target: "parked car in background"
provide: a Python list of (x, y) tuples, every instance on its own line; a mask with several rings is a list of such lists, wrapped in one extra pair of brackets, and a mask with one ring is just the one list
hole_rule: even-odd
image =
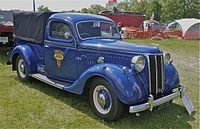
[(4, 11), (0, 10), (0, 46), (12, 46), (13, 44), (13, 11)]
[[(108, 121), (112, 121), (118, 119), (122, 113), (125, 106), (129, 108), (129, 113), (136, 113), (147, 110), (152, 111), (171, 103), (174, 98), (186, 98), (185, 102), (187, 103), (186, 107), (192, 107), (184, 88), (180, 84), (179, 76), (177, 71), (173, 64), (169, 53), (165, 53), (157, 47), (153, 46), (149, 46), (133, 43), (129, 43), (122, 41), (118, 30), (115, 23), (110, 19), (99, 15), (83, 14), (55, 13), (43, 13), (21, 12), (16, 12), (14, 16), (15, 40), (14, 41), (16, 46), (9, 55), (12, 63), (12, 69), (17, 71), (17, 75), (21, 81), (27, 81), (33, 78), (40, 80), (48, 84), (66, 91), (80, 95), (88, 91), (89, 95), (89, 102), (95, 114), (100, 117)], [(189, 113), (193, 112), (192, 108), (190, 108)]]

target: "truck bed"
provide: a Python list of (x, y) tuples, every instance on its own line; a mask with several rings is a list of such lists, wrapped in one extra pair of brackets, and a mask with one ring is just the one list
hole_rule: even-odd
[(17, 11), (19, 12), (14, 12), (14, 30), (15, 38), (16, 38), (30, 42), (42, 44), (44, 40), (45, 31), (47, 22), (49, 17), (53, 14), (55, 13), (53, 12), (31, 12)]

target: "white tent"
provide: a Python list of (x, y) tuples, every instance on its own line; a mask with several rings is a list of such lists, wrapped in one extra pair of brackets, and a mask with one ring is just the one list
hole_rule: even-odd
[(183, 19), (177, 20), (171, 23), (167, 26), (166, 30), (174, 29), (178, 29), (182, 31), (182, 37), (185, 39), (200, 39), (200, 20), (192, 18), (188, 19)]

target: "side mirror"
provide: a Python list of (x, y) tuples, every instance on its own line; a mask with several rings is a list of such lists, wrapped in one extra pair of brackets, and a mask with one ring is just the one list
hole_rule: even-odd
[(64, 34), (64, 38), (67, 40), (74, 41), (76, 41), (74, 36), (70, 33), (69, 32), (65, 32)]
[(69, 39), (70, 37), (74, 37), (70, 34), (72, 33), (66, 32), (64, 34), (64, 38)]

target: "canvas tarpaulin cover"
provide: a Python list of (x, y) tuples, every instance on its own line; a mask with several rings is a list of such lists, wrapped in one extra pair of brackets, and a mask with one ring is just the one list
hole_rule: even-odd
[(22, 39), (20, 40), (24, 40), (35, 43), (39, 43), (39, 44), (44, 42), (44, 38), (46, 26), (48, 19), (52, 14), (55, 14), (52, 12), (25, 12), (17, 11), (19, 12), (14, 12), (14, 32), (15, 38)]

